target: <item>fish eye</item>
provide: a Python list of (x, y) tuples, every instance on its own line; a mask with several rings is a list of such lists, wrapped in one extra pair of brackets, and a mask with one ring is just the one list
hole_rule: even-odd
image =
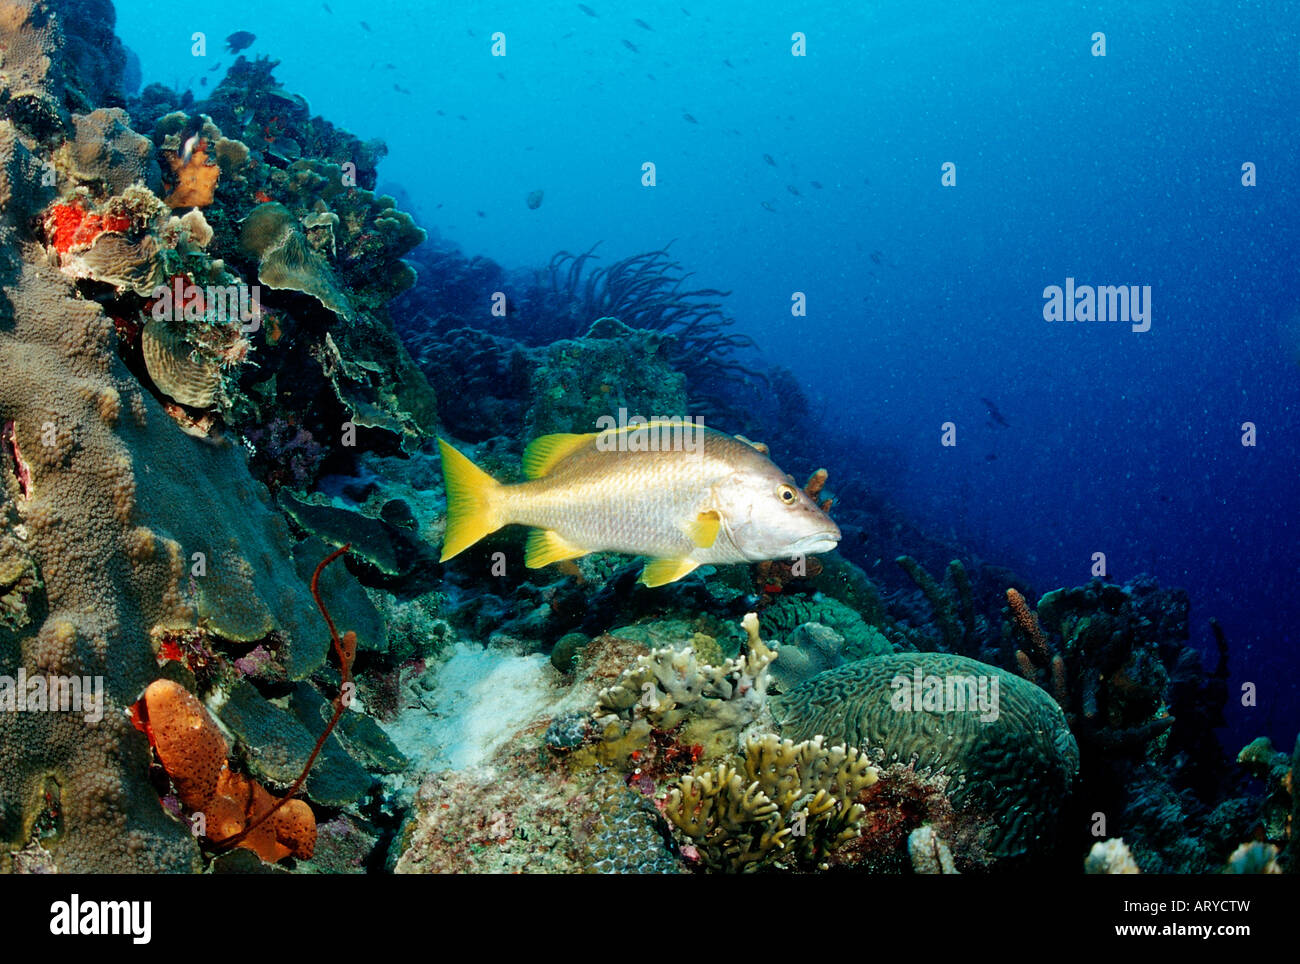
[(777, 486), (777, 493), (782, 502), (788, 505), (794, 504), (797, 500), (797, 494), (793, 486), (784, 483)]

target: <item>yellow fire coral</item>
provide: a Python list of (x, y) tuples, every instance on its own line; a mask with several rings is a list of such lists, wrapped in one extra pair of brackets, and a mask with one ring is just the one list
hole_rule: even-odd
[(858, 823), (865, 811), (855, 800), (859, 792), (877, 782), (878, 771), (859, 750), (842, 746), (826, 747), (821, 736), (798, 744), (769, 734), (746, 741), (743, 776), (728, 763), (684, 777), (669, 794), (664, 811), (668, 819), (696, 844), (703, 866), (722, 872), (747, 872), (759, 869), (787, 856), (802, 866), (813, 868), (831, 852), (858, 834)]

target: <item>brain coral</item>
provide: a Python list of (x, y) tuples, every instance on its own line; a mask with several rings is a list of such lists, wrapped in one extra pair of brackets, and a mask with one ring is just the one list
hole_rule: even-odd
[[(823, 735), (828, 742), (860, 747), (881, 763), (915, 758), (917, 766), (940, 770), (950, 776), (949, 795), (957, 808), (986, 818), (989, 837), (983, 844), (996, 856), (1014, 856), (1034, 851), (1051, 833), (1060, 806), (1078, 772), (1078, 748), (1061, 711), (1045, 691), (1012, 674), (965, 657), (941, 653), (907, 653), (856, 661), (821, 673), (787, 695), (771, 700), (783, 736), (800, 741)], [(930, 709), (894, 709), (894, 678), (905, 677), (910, 692), (918, 668), (923, 676), (944, 680), (967, 677), (998, 683), (997, 718), (983, 723), (979, 712)]]

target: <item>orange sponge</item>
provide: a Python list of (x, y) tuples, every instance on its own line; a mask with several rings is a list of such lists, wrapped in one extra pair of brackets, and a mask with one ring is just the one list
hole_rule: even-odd
[[(242, 832), (252, 820), (270, 810), (279, 800), (253, 779), (228, 769), (229, 749), (225, 739), (201, 702), (181, 685), (162, 678), (149, 685), (144, 694), (148, 734), (162, 764), (176, 788), (181, 803), (191, 811), (204, 813), (206, 838), (218, 844)], [(315, 851), (316, 827), (313, 811), (304, 801), (292, 798), (237, 845), (254, 851), (264, 860), (273, 863), (290, 856), (306, 859)]]
[(229, 754), (226, 741), (200, 701), (179, 684), (167, 679), (159, 679), (150, 684), (144, 695), (151, 737), (160, 761), (175, 785), (180, 801), (191, 810), (203, 810), (214, 795)]

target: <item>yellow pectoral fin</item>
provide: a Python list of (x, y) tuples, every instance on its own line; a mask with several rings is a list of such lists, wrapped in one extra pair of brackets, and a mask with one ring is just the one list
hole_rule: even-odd
[(445, 441), (438, 438), (447, 499), (447, 520), (441, 561), (446, 561), (501, 527), (504, 523), (497, 518), (495, 498), (502, 486)]
[(652, 588), (668, 584), (677, 581), (695, 570), (701, 564), (689, 559), (653, 559), (647, 562), (640, 579), (641, 583)]
[(553, 563), (585, 556), (590, 551), (570, 544), (555, 532), (550, 530), (534, 529), (529, 534), (526, 545), (525, 556), (525, 565), (529, 568), (540, 568)]
[(522, 467), (527, 479), (537, 479), (546, 475), (562, 460), (584, 446), (597, 437), (597, 433), (579, 434), (558, 433), (539, 437), (528, 445), (522, 457)]
[(686, 534), (699, 548), (709, 548), (715, 543), (721, 526), (721, 516), (716, 510), (708, 510), (701, 513), (685, 527)]

